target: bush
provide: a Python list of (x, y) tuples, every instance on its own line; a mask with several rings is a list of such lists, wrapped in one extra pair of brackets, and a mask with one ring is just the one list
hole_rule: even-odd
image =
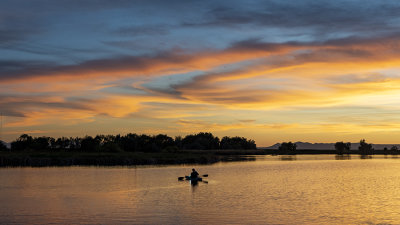
[(169, 146), (163, 150), (166, 152), (171, 153), (175, 153), (179, 151), (178, 147), (176, 146)]
[(101, 151), (104, 152), (123, 152), (122, 148), (117, 144), (112, 142), (108, 142), (106, 143), (101, 146)]

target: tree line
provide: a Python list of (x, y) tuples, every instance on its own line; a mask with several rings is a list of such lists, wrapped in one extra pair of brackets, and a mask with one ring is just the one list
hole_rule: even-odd
[[(33, 137), (27, 134), (23, 134), (11, 143), (11, 149), (8, 149), (6, 145), (0, 140), (0, 151), (22, 151), (26, 150), (43, 151), (71, 151), (94, 152), (118, 152), (122, 151), (133, 152), (158, 152), (163, 151), (172, 152), (180, 150), (206, 150), (229, 149), (257, 149), (254, 140), (243, 138), (245, 137), (230, 137), (226, 136), (220, 139), (211, 133), (203, 132), (195, 134), (190, 134), (184, 137), (178, 136), (174, 138), (164, 134), (150, 135), (130, 133), (125, 135), (102, 135), (79, 137), (65, 137), (55, 138), (43, 136), (41, 137)], [(334, 144), (336, 154), (340, 155), (353, 153), (357, 153), (361, 155), (373, 155), (375, 150), (371, 144), (362, 139), (357, 150), (351, 150), (351, 143), (341, 141)], [(296, 143), (288, 142), (284, 142), (279, 145), (278, 150), (274, 150), (273, 154), (284, 155), (292, 155), (296, 154), (297, 147)], [(397, 146), (392, 146), (389, 150), (386, 146), (381, 152), (384, 154), (400, 154), (400, 151)]]
[[(256, 145), (254, 140), (243, 138), (245, 137), (230, 137), (226, 136), (220, 139), (211, 133), (203, 132), (195, 134), (191, 134), (184, 137), (178, 136), (174, 138), (164, 134), (152, 135), (130, 133), (125, 135), (102, 135), (79, 137), (65, 137), (55, 138), (43, 136), (41, 137), (33, 137), (27, 134), (23, 134), (11, 143), (11, 151), (22, 151), (26, 150), (41, 151), (71, 151), (94, 152), (118, 152), (122, 151), (133, 152), (152, 152), (186, 150), (200, 150), (223, 149), (256, 149)], [(10, 150), (3, 144), (0, 140), (0, 150)]]
[[(276, 154), (283, 155), (292, 155), (296, 154), (296, 150), (297, 146), (295, 143), (289, 142), (284, 142), (282, 143), (281, 143), (277, 150)], [(374, 154), (375, 149), (373, 147), (371, 143), (368, 143), (363, 139), (359, 141), (358, 154), (363, 155), (370, 155)], [(336, 142), (334, 145), (336, 153), (337, 155), (350, 154), (351, 152), (351, 143), (349, 142)], [(383, 150), (383, 154), (387, 155), (388, 154), (400, 154), (400, 152), (397, 146), (393, 145), (389, 150), (386, 146)]]
[[(359, 142), (358, 153), (361, 155), (370, 155), (374, 154), (375, 149), (373, 147), (371, 143), (367, 143), (364, 138)], [(335, 149), (337, 154), (340, 155), (346, 154), (350, 154), (351, 148), (351, 143), (349, 142), (346, 143), (342, 142), (336, 142), (335, 145)], [(384, 147), (383, 152), (383, 154), (387, 155), (388, 154), (396, 155), (400, 153), (398, 147), (394, 145), (389, 149), (386, 147)]]

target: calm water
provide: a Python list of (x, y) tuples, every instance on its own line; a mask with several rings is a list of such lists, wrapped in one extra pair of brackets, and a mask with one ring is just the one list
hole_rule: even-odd
[(200, 183), (194, 187), (188, 181), (178, 181), (176, 177), (188, 174), (193, 166), (178, 166), (139, 168), (115, 167), (25, 168), (8, 168), (0, 169), (0, 224), (181, 224), (369, 224), (400, 224), (400, 159), (387, 158), (361, 159), (353, 155), (351, 160), (337, 160), (332, 156), (299, 156), (283, 159), (278, 156), (257, 157), (257, 161), (223, 163), (205, 166), (196, 166), (200, 174), (209, 174), (208, 183)]

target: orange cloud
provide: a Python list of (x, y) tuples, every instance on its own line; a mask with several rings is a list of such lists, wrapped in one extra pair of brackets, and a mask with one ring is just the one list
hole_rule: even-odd
[(266, 57), (273, 54), (288, 52), (300, 47), (290, 44), (259, 44), (259, 48), (247, 47), (244, 45), (237, 44), (223, 50), (213, 50), (191, 53), (187, 53), (180, 50), (175, 50), (150, 56), (128, 56), (87, 61), (76, 65), (56, 66), (47, 66), (43, 65), (42, 68), (27, 68), (1, 76), (3, 82), (18, 82), (20, 79), (46, 82), (46, 80), (69, 81), (102, 77), (112, 77), (114, 78), (155, 75), (167, 75), (187, 72), (195, 70), (208, 70), (226, 64), (230, 64), (262, 57)]
[[(106, 60), (96, 60), (73, 66), (49, 67), (29, 75), (21, 72), (21, 77), (3, 78), (0, 85), (0, 105), (11, 116), (20, 116), (7, 123), (5, 127), (33, 127), (45, 124), (76, 124), (96, 121), (101, 115), (111, 118), (152, 121), (149, 126), (161, 126), (156, 128), (142, 126), (142, 130), (178, 130), (190, 132), (197, 131), (265, 130), (269, 129), (302, 132), (319, 130), (325, 132), (350, 133), (355, 130), (374, 132), (386, 129), (398, 130), (396, 118), (392, 118), (394, 126), (384, 126), (384, 122), (378, 120), (376, 126), (367, 126), (349, 122), (346, 126), (340, 123), (340, 119), (331, 117), (314, 119), (316, 124), (305, 124), (289, 122), (290, 118), (276, 112), (282, 110), (293, 110), (297, 107), (315, 108), (354, 105), (358, 106), (372, 105), (386, 109), (398, 101), (400, 80), (399, 76), (385, 74), (385, 69), (397, 71), (400, 64), (397, 40), (389, 40), (384, 44), (365, 42), (340, 45), (336, 43), (310, 44), (278, 44), (274, 45), (262, 44), (254, 46), (242, 43), (223, 50), (211, 50), (197, 53), (175, 52), (143, 57), (128, 57)], [(193, 72), (200, 70), (204, 73), (191, 79), (182, 81), (176, 80), (162, 89), (152, 88), (147, 84), (156, 83), (158, 77), (172, 75), (184, 72)], [(235, 114), (243, 113), (247, 110), (257, 111), (258, 119), (263, 115), (275, 114), (277, 122), (251, 123), (233, 121)], [(109, 88), (121, 88), (121, 84), (141, 92), (121, 93), (108, 91)], [(221, 114), (225, 115), (226, 121), (221, 120)], [(304, 115), (305, 120), (313, 120)], [(220, 68), (225, 64), (229, 68)]]

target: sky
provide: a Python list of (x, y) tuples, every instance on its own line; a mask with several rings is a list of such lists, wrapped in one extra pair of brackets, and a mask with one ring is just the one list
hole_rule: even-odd
[(24, 133), (34, 136), (70, 137), (101, 134), (124, 134), (128, 133), (165, 134), (173, 137), (202, 132), (211, 132), (217, 136), (241, 136), (255, 140), (259, 147), (285, 141), (330, 142), (343, 141), (356, 142), (363, 138), (372, 143), (400, 143), (400, 1), (350, 0), (344, 1), (310, 0), (188, 1), (148, 0), (144, 1), (112, 0), (1, 0), (0, 5), (0, 112), (2, 116), (0, 139), (11, 142)]

